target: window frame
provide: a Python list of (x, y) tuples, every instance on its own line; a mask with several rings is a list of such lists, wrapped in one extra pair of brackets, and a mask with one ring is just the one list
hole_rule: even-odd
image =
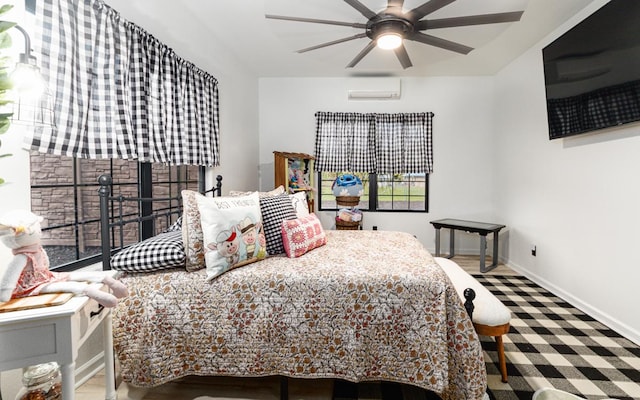
[[(98, 253), (82, 257), (80, 244), (82, 232), (82, 226), (91, 226), (95, 224), (100, 233), (100, 216), (84, 218), (80, 215), (81, 208), (78, 199), (79, 189), (95, 188), (94, 194), (98, 200), (99, 181), (83, 183), (78, 173), (81, 159), (73, 157), (68, 157), (72, 163), (73, 176), (68, 183), (54, 184), (40, 183), (30, 184), (30, 191), (41, 189), (70, 188), (73, 193), (73, 221), (48, 225), (42, 228), (43, 232), (72, 227), (75, 246), (42, 244), (46, 252), (48, 246), (72, 247), (74, 260), (64, 262), (58, 265), (51, 265), (50, 270), (58, 272), (72, 271), (101, 262), (102, 253), (100, 248)], [(158, 180), (154, 179), (153, 163), (131, 161), (131, 168), (137, 168), (137, 182), (128, 181), (124, 182), (113, 181), (114, 188), (136, 185), (136, 196), (142, 198), (153, 198), (153, 188), (165, 187), (169, 192), (169, 197), (174, 198), (179, 201), (170, 200), (167, 207), (153, 210), (148, 206), (137, 210), (143, 216), (147, 216), (159, 210), (179, 216), (182, 209), (182, 204), (179, 200), (180, 191), (188, 185), (196, 186), (202, 193), (205, 185), (206, 166), (198, 166), (197, 177), (192, 177), (188, 170), (180, 169), (190, 167), (185, 165), (175, 166), (162, 166), (168, 169), (167, 174)], [(154, 221), (148, 220), (140, 223), (139, 234), (139, 241), (154, 235)], [(108, 168), (103, 172), (114, 176), (114, 161), (110, 160)]]
[[(389, 174), (383, 174), (369, 173), (367, 181), (362, 184), (368, 186), (368, 208), (360, 210), (364, 212), (381, 212), (404, 213), (408, 212), (425, 213), (429, 213), (429, 196), (430, 192), (429, 179), (430, 174), (424, 172), (424, 180), (425, 184), (424, 195), (424, 202), (425, 206), (424, 210), (408, 209), (379, 209), (378, 204), (378, 175), (391, 175)], [(338, 211), (338, 207), (333, 208), (324, 206), (322, 201), (323, 195), (322, 189), (323, 185), (323, 172), (317, 171), (318, 193), (318, 211)], [(335, 172), (337, 175), (343, 172)], [(365, 193), (367, 193), (367, 188), (365, 188)]]

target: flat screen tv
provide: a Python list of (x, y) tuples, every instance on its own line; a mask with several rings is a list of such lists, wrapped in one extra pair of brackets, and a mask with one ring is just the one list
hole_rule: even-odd
[(614, 126), (640, 121), (640, 0), (612, 0), (544, 48), (542, 52), (543, 56), (549, 130), (549, 139), (556, 139), (603, 129)]

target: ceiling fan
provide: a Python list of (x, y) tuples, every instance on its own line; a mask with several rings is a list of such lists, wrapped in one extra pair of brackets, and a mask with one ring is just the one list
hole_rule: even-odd
[(309, 47), (296, 51), (301, 53), (349, 41), (368, 37), (371, 41), (367, 45), (346, 67), (353, 68), (376, 46), (385, 49), (393, 49), (403, 69), (410, 68), (412, 64), (402, 40), (410, 40), (466, 55), (474, 48), (421, 32), (434, 29), (475, 25), (501, 23), (519, 21), (524, 11), (496, 13), (436, 19), (421, 19), (426, 16), (452, 3), (457, 0), (430, 0), (419, 6), (407, 12), (402, 11), (404, 0), (387, 0), (387, 8), (377, 14), (358, 0), (343, 0), (369, 20), (365, 23), (337, 21), (265, 14), (268, 19), (346, 26), (354, 28), (365, 29), (362, 33)]

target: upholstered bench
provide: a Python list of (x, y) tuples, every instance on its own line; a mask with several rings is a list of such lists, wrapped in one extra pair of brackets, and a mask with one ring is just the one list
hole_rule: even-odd
[(484, 336), (493, 336), (496, 341), (500, 369), (503, 382), (507, 382), (507, 377), (506, 362), (502, 335), (508, 333), (510, 325), (511, 314), (508, 308), (486, 288), (453, 261), (445, 258), (435, 257), (436, 262), (441, 266), (453, 284), (462, 301), (466, 302), (465, 293), (466, 288), (471, 288), (475, 293), (475, 297), (473, 300), (472, 322), (477, 333)]

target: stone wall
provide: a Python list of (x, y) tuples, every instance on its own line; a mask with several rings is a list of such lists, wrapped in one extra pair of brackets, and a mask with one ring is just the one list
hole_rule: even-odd
[[(32, 201), (31, 208), (33, 212), (44, 217), (43, 245), (70, 246), (78, 246), (83, 252), (86, 247), (100, 246), (100, 238), (98, 178), (101, 174), (109, 172), (113, 161), (114, 195), (122, 195), (126, 197), (137, 197), (138, 168), (136, 161), (122, 160), (96, 160), (76, 159), (32, 152), (31, 157), (31, 191)], [(178, 197), (182, 189), (197, 190), (197, 182), (186, 185), (168, 184), (168, 180), (177, 181), (176, 169), (161, 165), (153, 165), (153, 197)], [(136, 224), (129, 224), (124, 231), (125, 245), (138, 241), (138, 230)], [(183, 178), (188, 171), (190, 179), (197, 179), (198, 166), (180, 167)], [(167, 224), (175, 220), (175, 215), (171, 221), (159, 220), (154, 229), (158, 232), (165, 229)], [(136, 205), (129, 205), (126, 212), (136, 216), (138, 212)], [(160, 202), (164, 204), (154, 204), (154, 210), (169, 206), (169, 202)], [(73, 183), (74, 174), (78, 177), (76, 187)], [(171, 206), (176, 207), (179, 203), (173, 200)], [(116, 231), (116, 239), (121, 235)], [(79, 225), (74, 224), (77, 218)], [(41, 187), (55, 185), (57, 187)]]

